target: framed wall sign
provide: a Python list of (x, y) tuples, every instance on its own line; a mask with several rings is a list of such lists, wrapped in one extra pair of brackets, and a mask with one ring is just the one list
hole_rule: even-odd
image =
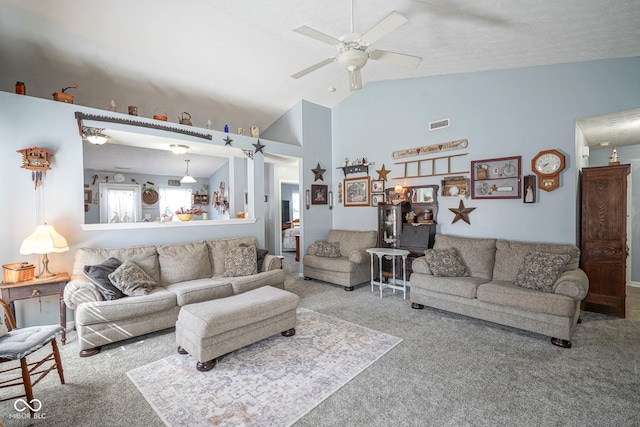
[(311, 185), (311, 203), (315, 205), (316, 204), (328, 204), (328, 185)]
[(471, 162), (471, 197), (474, 199), (517, 199), (521, 198), (521, 156), (513, 156), (493, 159), (477, 160)]
[(370, 206), (369, 187), (370, 189), (370, 176), (365, 177), (351, 178), (344, 178), (344, 207), (357, 206)]

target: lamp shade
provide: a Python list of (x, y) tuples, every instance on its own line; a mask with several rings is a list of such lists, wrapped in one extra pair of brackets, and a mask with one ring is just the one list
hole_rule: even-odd
[(58, 233), (52, 225), (45, 224), (37, 226), (36, 230), (23, 241), (20, 250), (20, 254), (46, 254), (55, 252), (57, 253), (64, 252), (69, 250), (68, 244), (65, 238)]

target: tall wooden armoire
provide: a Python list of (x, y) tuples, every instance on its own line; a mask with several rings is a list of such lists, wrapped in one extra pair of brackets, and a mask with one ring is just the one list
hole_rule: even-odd
[(628, 255), (627, 236), (627, 190), (630, 165), (622, 165), (582, 168), (581, 201), (581, 267), (586, 273), (589, 279), (589, 292), (582, 304), (583, 309), (625, 318), (626, 274), (626, 264)]

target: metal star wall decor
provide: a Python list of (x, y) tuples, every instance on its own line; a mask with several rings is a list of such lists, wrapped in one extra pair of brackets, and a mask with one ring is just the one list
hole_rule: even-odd
[(225, 141), (225, 146), (231, 146), (231, 143), (233, 140), (229, 138), (228, 134), (225, 139), (222, 140)]
[(471, 212), (476, 209), (475, 207), (471, 208), (466, 208), (462, 200), (460, 200), (459, 206), (456, 210), (456, 208), (449, 208), (449, 210), (455, 214), (455, 216), (452, 222), (452, 224), (456, 222), (461, 219), (470, 225), (470, 221), (468, 216), (470, 212)]
[(323, 181), (323, 175), (326, 170), (321, 168), (319, 163), (318, 161), (316, 168), (311, 170), (314, 174), (314, 182), (318, 180), (318, 179)]
[(386, 170), (385, 167), (384, 163), (382, 167), (380, 170), (376, 170), (376, 171), (378, 174), (378, 180), (382, 180), (387, 181), (387, 176), (390, 172), (390, 170)]
[(254, 154), (259, 152), (263, 154), (264, 156), (263, 148), (266, 146), (262, 144), (261, 145), (259, 138), (256, 144), (252, 144), (255, 148)]

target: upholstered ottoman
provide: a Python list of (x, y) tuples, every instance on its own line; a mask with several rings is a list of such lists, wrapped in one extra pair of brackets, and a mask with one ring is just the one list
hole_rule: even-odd
[(196, 367), (199, 371), (207, 371), (215, 367), (217, 357), (279, 333), (285, 336), (295, 335), (296, 315), (299, 299), (296, 294), (269, 286), (265, 286), (257, 289), (227, 297), (183, 306), (180, 311), (176, 325), (176, 337), (179, 353), (192, 355), (198, 361)]

